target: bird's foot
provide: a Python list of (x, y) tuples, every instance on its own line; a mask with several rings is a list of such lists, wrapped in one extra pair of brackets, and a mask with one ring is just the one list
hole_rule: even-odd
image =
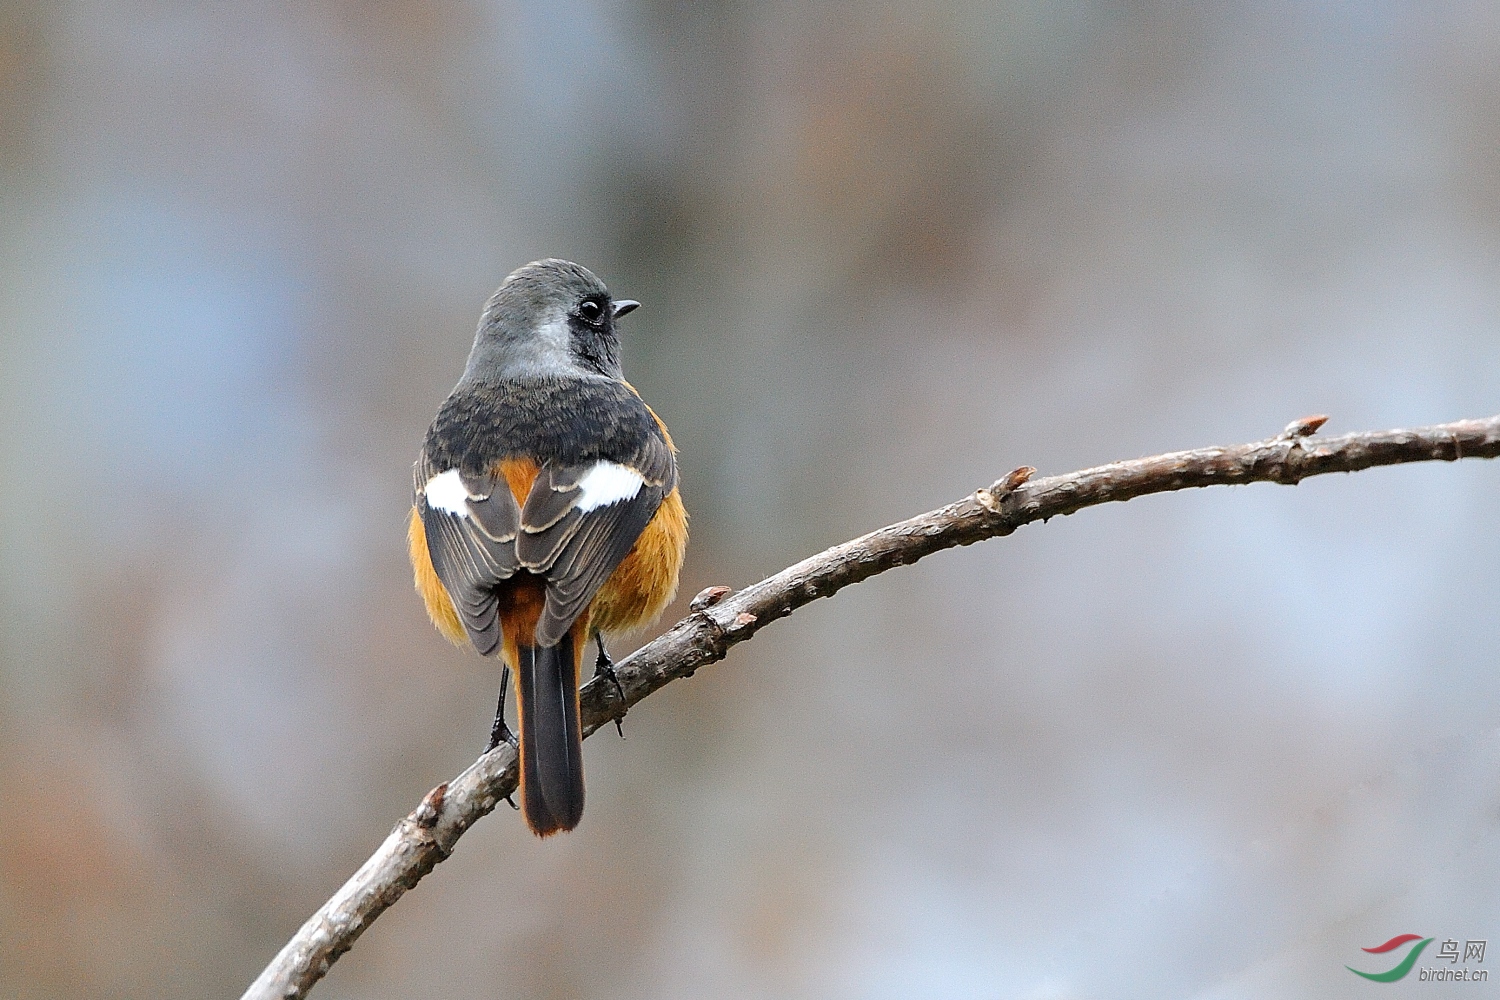
[[(596, 634), (596, 640), (598, 648), (598, 656), (595, 664), (594, 677), (604, 677), (615, 690), (622, 704), (625, 700), (625, 694), (614, 669), (614, 664), (607, 651), (601, 636)], [(613, 719), (619, 735), (623, 740), (622, 716), (617, 716)]]

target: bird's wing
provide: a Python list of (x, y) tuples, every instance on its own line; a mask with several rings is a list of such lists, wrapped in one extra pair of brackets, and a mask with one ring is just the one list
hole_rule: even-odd
[(520, 567), (544, 577), (547, 582), (546, 602), (536, 629), (537, 642), (546, 646), (559, 642), (613, 571), (628, 554), (676, 481), (676, 466), (671, 450), (659, 433), (644, 434), (634, 455), (618, 462), (601, 459), (569, 464), (550, 463), (542, 467), (521, 511), (516, 551)]
[(448, 593), (473, 646), (482, 655), (492, 654), (501, 641), (495, 586), (513, 575), (519, 567), (516, 548), (521, 513), (505, 480), (497, 475), (473, 476), (454, 469), (435, 468), (425, 449), (414, 470), (414, 501), (422, 520), (434, 571)]

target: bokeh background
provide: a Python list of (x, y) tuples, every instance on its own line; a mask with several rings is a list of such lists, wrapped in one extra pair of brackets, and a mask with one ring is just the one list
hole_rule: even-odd
[[(437, 637), (413, 593), (402, 547), (412, 460), (429, 418), (460, 372), (482, 302), (510, 268), (546, 254), (579, 259), (645, 307), (626, 322), (626, 369), (676, 433), (694, 532), (681, 600), (710, 584), (742, 585), (828, 544), (958, 497), (1024, 463), (1048, 473), (1175, 448), (1259, 439), (1305, 413), (1330, 413), (1329, 434), (1500, 412), (1500, 14), (1488, 3), (1095, 2), (1072, 0), (683, 4), (573, 0), (543, 6), (439, 0), (218, 5), (172, 0), (5, 0), (0, 28), (0, 995), (24, 998), (233, 997), (429, 788), (469, 764), (487, 736), (497, 671)], [(777, 625), (588, 744), (589, 810), (578, 832), (539, 843), (503, 808), (357, 943), (315, 997), (1361, 997), (1374, 987), (1344, 969), (1385, 967), (1358, 950), (1399, 934), (1500, 940), (1500, 463), (1465, 462), (1159, 497), (1086, 512), (876, 578)]]

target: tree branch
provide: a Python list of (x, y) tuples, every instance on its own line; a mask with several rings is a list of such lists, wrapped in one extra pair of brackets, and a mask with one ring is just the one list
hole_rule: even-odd
[[(710, 587), (694, 600), (692, 613), (616, 666), (623, 702), (612, 686), (594, 681), (583, 688), (582, 707), (586, 735), (627, 712), (629, 707), (672, 681), (726, 656), (728, 649), (801, 606), (894, 567), (908, 564), (939, 550), (1010, 534), (1023, 525), (1104, 503), (1196, 487), (1262, 482), (1292, 485), (1309, 476), (1412, 462), (1500, 457), (1500, 416), (1407, 430), (1362, 433), (1312, 440), (1325, 417), (1303, 418), (1272, 439), (1249, 444), (1170, 453), (1032, 480), (1033, 469), (1021, 467), (986, 489), (940, 509), (886, 527), (817, 554), (739, 592)], [(459, 837), (517, 787), (516, 753), (508, 744), (486, 754), (450, 782), (433, 789), (342, 888), (307, 921), (244, 994), (243, 1000), (302, 997), (379, 915), (451, 853)]]

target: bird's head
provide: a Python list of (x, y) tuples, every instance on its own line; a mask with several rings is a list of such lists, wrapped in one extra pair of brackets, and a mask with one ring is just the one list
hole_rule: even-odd
[(586, 268), (568, 261), (551, 258), (529, 263), (509, 275), (486, 304), (464, 375), (464, 381), (486, 381), (533, 376), (597, 375), (622, 380), (616, 320), (640, 305), (635, 300), (614, 300), (601, 280)]

